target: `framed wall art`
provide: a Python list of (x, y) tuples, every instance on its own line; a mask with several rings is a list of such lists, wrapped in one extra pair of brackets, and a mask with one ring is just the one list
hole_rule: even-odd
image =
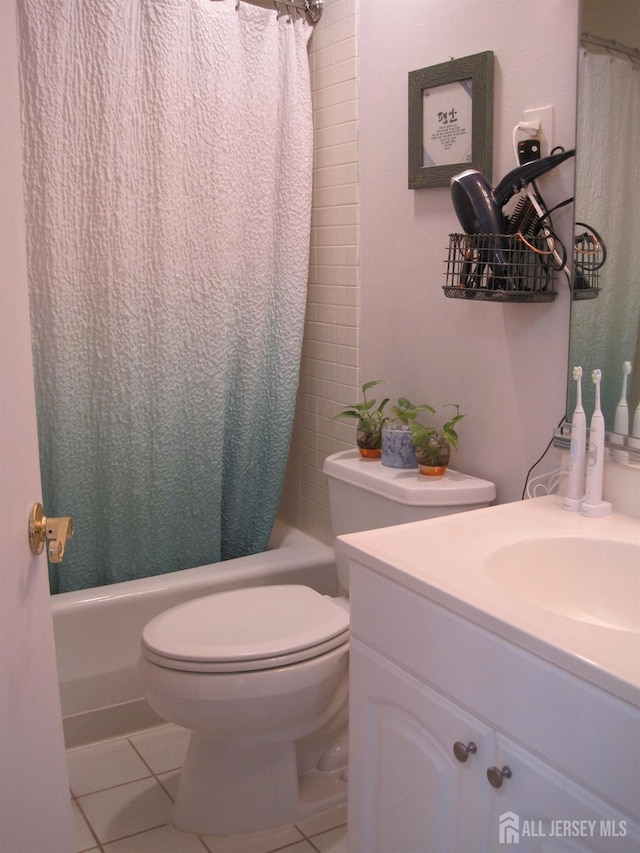
[(493, 119), (493, 75), (494, 55), (492, 50), (414, 71), (409, 73), (408, 185), (410, 189), (448, 186), (452, 177), (467, 168), (477, 169), (490, 180), (492, 175)]

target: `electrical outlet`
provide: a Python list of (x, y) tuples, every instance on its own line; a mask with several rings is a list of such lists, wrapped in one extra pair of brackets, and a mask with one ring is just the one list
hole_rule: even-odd
[(541, 144), (541, 154), (544, 158), (549, 155), (554, 145), (553, 138), (553, 106), (547, 106), (534, 109), (528, 109), (523, 112), (523, 121), (528, 122), (539, 122), (539, 129), (537, 135)]

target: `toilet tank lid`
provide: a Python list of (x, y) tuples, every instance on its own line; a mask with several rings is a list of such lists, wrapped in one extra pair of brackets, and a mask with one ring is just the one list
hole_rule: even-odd
[(496, 497), (495, 484), (448, 468), (442, 476), (432, 477), (421, 474), (418, 469), (399, 469), (382, 466), (380, 459), (366, 459), (361, 457), (358, 450), (348, 450), (331, 455), (325, 460), (323, 471), (327, 476), (405, 505), (416, 506), (444, 506), (482, 505), (491, 503)]

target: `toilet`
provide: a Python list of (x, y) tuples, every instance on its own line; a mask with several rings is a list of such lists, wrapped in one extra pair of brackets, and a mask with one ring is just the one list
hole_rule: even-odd
[[(179, 830), (204, 835), (233, 835), (290, 823), (344, 802), (347, 788), (347, 718), (349, 623), (347, 566), (338, 552), (337, 563), (343, 596), (332, 598), (300, 584), (254, 587), (211, 594), (174, 607), (152, 619), (143, 630), (140, 672), (149, 704), (162, 718), (192, 731), (181, 776), (172, 818)], [(487, 506), (495, 499), (495, 484), (451, 470), (437, 478), (427, 477), (414, 470), (385, 468), (378, 460), (362, 459), (357, 450), (334, 454), (325, 461), (333, 529), (336, 535), (434, 517)]]

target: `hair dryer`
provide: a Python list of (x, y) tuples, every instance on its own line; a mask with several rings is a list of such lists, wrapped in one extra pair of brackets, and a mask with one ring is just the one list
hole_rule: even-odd
[(517, 193), (534, 180), (575, 154), (575, 150), (570, 150), (527, 163), (512, 170), (503, 178), (495, 189), (491, 187), (486, 177), (476, 170), (467, 170), (451, 178), (451, 190), (454, 208), (465, 233), (501, 234), (506, 232), (506, 225), (502, 211), (503, 206)]
[(506, 221), (502, 208), (514, 195), (536, 179), (575, 154), (573, 149), (521, 165), (508, 173), (494, 189), (484, 175), (476, 170), (467, 170), (451, 178), (451, 190), (453, 205), (462, 228), (468, 234), (481, 234), (492, 235), (490, 242), (488, 263), (491, 271), (505, 289), (516, 289), (517, 285), (511, 278), (509, 273), (507, 240), (503, 237), (507, 229)]

